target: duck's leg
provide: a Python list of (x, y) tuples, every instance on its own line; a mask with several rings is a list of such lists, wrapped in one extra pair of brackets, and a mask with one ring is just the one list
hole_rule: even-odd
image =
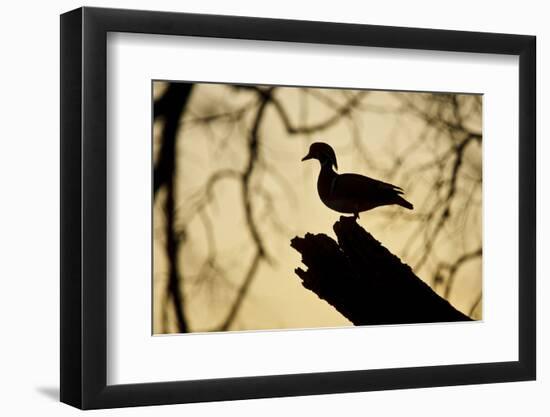
[(359, 219), (359, 213), (357, 212), (355, 212), (353, 217), (355, 220)]

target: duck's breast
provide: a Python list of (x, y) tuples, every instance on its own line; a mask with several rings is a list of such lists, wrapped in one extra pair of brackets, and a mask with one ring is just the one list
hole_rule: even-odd
[(357, 202), (352, 198), (347, 198), (348, 196), (339, 195), (335, 188), (337, 185), (338, 174), (330, 169), (322, 169), (318, 179), (317, 186), (320, 199), (325, 205), (331, 209), (341, 213), (354, 213), (358, 211)]

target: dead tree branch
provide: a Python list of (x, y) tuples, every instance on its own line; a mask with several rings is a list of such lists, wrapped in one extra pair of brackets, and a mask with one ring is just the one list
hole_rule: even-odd
[(308, 268), (307, 272), (299, 267), (294, 271), (302, 280), (303, 286), (316, 294), (335, 308), (355, 325), (395, 324), (466, 321), (471, 319), (456, 309), (447, 301), (439, 296), (425, 283), (413, 273), (412, 269), (384, 247), (350, 217), (342, 217), (333, 226), (339, 242), (323, 234), (308, 234), (303, 238), (295, 237), (291, 242), (291, 246), (301, 253), (303, 262)]

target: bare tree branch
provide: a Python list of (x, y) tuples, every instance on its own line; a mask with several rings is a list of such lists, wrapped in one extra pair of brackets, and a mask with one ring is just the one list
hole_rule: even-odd
[(307, 272), (297, 267), (295, 272), (302, 280), (303, 286), (312, 291), (335, 308), (355, 325), (393, 324), (462, 321), (472, 320), (456, 309), (444, 299), (440, 297), (426, 284), (413, 273), (411, 268), (401, 262), (399, 258), (392, 254), (362, 228), (350, 217), (341, 217), (333, 227), (338, 239), (338, 243), (323, 234), (313, 235), (308, 233), (304, 238), (294, 238), (290, 245), (302, 254), (302, 260), (308, 267)]

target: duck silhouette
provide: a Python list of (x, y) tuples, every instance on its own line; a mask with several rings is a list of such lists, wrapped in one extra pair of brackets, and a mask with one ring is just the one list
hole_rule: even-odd
[(339, 174), (332, 169), (338, 169), (336, 155), (331, 146), (322, 142), (316, 142), (310, 145), (309, 152), (301, 161), (316, 159), (321, 163), (321, 168), (317, 183), (317, 188), (320, 199), (329, 208), (340, 213), (353, 214), (355, 219), (359, 218), (359, 213), (370, 210), (376, 207), (395, 204), (411, 210), (414, 206), (402, 197), (403, 191), (400, 187), (358, 174), (350, 173)]

